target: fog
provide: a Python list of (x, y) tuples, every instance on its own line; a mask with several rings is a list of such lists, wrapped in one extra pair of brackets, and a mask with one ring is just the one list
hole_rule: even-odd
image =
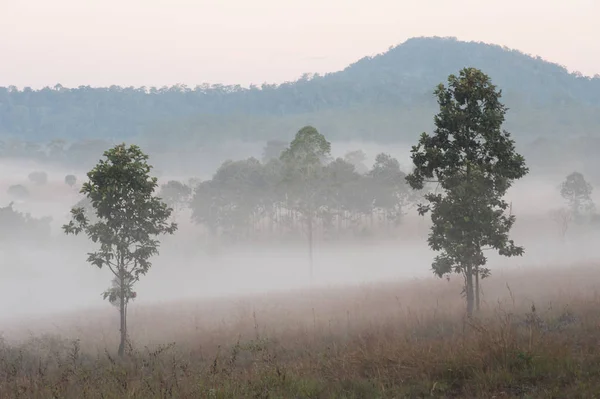
[[(88, 309), (108, 309), (112, 306), (101, 298), (101, 293), (109, 287), (112, 276), (108, 270), (101, 270), (86, 263), (86, 253), (93, 248), (85, 237), (65, 236), (60, 227), (69, 220), (69, 210), (81, 197), (76, 188), (68, 187), (63, 180), (66, 174), (75, 174), (80, 184), (85, 178), (85, 170), (74, 170), (28, 162), (6, 162), (1, 163), (0, 202), (3, 206), (11, 202), (6, 189), (13, 184), (25, 184), (31, 191), (30, 199), (15, 202), (14, 207), (35, 217), (51, 216), (51, 241), (40, 244), (22, 242), (2, 244), (3, 273), (0, 282), (0, 314), (4, 323), (19, 320), (32, 320), (39, 316)], [(152, 270), (137, 283), (138, 298), (129, 306), (177, 300), (235, 296), (255, 292), (281, 291), (309, 286), (307, 245), (305, 240), (276, 243), (221, 245), (210, 251), (199, 227), (191, 223), (189, 212), (183, 212), (176, 218), (180, 228), (174, 235), (162, 239), (160, 255), (154, 258)], [(314, 286), (332, 286), (377, 281), (402, 280), (432, 276), (430, 266), (435, 253), (429, 250), (426, 241), (430, 217), (420, 218), (414, 209), (409, 209), (400, 227), (387, 237), (333, 241), (315, 240), (314, 257)], [(552, 265), (567, 267), (577, 262), (597, 260), (599, 253), (596, 243), (600, 237), (597, 231), (571, 229), (564, 242), (560, 238), (557, 226), (547, 212), (565, 205), (556, 188), (570, 171), (571, 165), (565, 165), (564, 172), (553, 175), (532, 168), (531, 173), (513, 186), (507, 195), (518, 221), (511, 233), (517, 244), (525, 246), (525, 256), (515, 258), (503, 258), (490, 253), (488, 264), (493, 271)], [(218, 159), (217, 155), (207, 163), (213, 165), (193, 174), (181, 175), (168, 169), (169, 159), (159, 160), (161, 184), (172, 178), (184, 181), (195, 176), (209, 178), (220, 163), (227, 158), (238, 159), (250, 156), (260, 157), (263, 145), (257, 144), (239, 148)], [(349, 150), (362, 149), (367, 155), (366, 165), (371, 166), (377, 153), (386, 152), (398, 158), (404, 171), (410, 171), (409, 145), (380, 146), (370, 143), (332, 143), (332, 156), (342, 156)], [(32, 185), (26, 178), (35, 169), (48, 172), (48, 182), (41, 186)]]

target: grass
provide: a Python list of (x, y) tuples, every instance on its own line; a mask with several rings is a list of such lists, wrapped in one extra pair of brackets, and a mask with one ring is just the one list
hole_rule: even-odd
[(600, 298), (594, 264), (572, 267), (537, 269), (524, 272), (498, 273), (484, 283), (485, 302), (479, 315), (471, 320), (464, 318), (459, 282), (433, 279), (267, 295), (256, 295), (234, 300), (217, 300), (198, 303), (173, 303), (149, 307), (133, 306), (129, 322), (132, 342), (124, 359), (115, 358), (117, 312), (60, 319), (63, 337), (55, 335), (40, 322), (33, 336), (0, 344), (0, 398), (430, 398), (590, 398), (600, 396)]

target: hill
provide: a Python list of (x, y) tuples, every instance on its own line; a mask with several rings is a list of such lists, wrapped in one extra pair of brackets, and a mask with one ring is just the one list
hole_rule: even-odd
[(104, 88), (81, 87), (70, 89), (59, 86), (39, 90), (8, 88), (0, 88), (0, 132), (1, 136), (33, 141), (100, 139), (155, 138), (162, 142), (166, 131), (189, 143), (204, 144), (208, 142), (230, 140), (261, 141), (278, 137), (290, 137), (302, 124), (313, 123), (333, 140), (360, 139), (381, 142), (412, 140), (421, 131), (430, 127), (436, 107), (432, 92), (436, 85), (466, 66), (482, 68), (504, 92), (504, 101), (510, 109), (506, 126), (517, 136), (535, 138), (540, 136), (597, 134), (600, 123), (600, 77), (591, 78), (568, 72), (564, 67), (501, 46), (472, 42), (464, 42), (451, 38), (413, 38), (377, 56), (364, 58), (342, 70), (322, 76), (306, 74), (298, 80), (278, 85), (267, 85), (247, 87), (203, 84), (192, 89), (182, 86), (156, 88), (112, 87)]

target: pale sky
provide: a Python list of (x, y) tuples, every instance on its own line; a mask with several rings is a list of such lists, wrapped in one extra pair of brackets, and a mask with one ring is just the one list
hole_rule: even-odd
[(339, 70), (364, 56), (377, 54), (413, 36), (454, 36), (462, 40), (474, 40), (504, 45), (565, 65), (569, 69), (592, 75), (600, 73), (600, 0), (362, 0), (12, 0), (0, 0), (0, 86), (30, 86), (34, 88), (60, 83), (68, 87), (83, 85), (159, 86), (182, 83), (192, 87), (203, 82), (247, 85), (251, 83), (277, 83), (298, 78), (304, 72), (329, 72)]

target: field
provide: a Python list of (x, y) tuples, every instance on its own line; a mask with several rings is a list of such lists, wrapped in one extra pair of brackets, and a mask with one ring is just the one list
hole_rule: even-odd
[[(598, 294), (597, 264), (581, 264), (567, 268), (550, 266), (521, 271), (499, 272), (484, 283), (484, 306), (479, 316), (472, 320), (463, 319), (464, 304), (460, 297), (460, 281), (429, 278), (400, 283), (378, 283), (318, 290), (300, 290), (284, 294), (266, 294), (190, 302), (172, 302), (159, 305), (133, 307), (129, 321), (132, 345), (125, 360), (115, 359), (112, 349), (117, 345), (115, 309), (67, 314), (13, 329), (0, 351), (0, 397), (5, 398), (398, 398), (410, 397), (547, 398), (595, 397), (600, 391), (600, 298)], [(62, 337), (49, 333), (59, 324)], [(23, 328), (36, 330), (29, 338)]]

